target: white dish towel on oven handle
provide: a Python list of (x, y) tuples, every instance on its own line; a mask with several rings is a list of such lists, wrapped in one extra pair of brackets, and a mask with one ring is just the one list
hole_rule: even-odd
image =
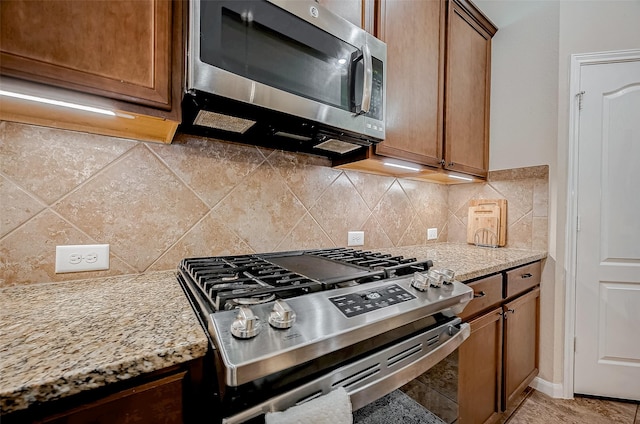
[(344, 388), (340, 387), (327, 394), (299, 405), (293, 406), (282, 412), (270, 412), (265, 415), (265, 424), (353, 424), (352, 408), (349, 396)]

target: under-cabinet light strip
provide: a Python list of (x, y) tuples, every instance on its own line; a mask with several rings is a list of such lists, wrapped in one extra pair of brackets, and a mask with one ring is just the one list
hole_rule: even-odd
[(416, 172), (420, 171), (420, 169), (415, 167), (411, 167), (409, 166), (396, 164), (392, 163), (384, 162), (383, 164), (386, 166), (398, 168), (412, 171)]
[(474, 181), (474, 179), (469, 177), (465, 177), (457, 175), (449, 174), (448, 176), (451, 178), (467, 181)]
[(0, 95), (10, 97), (31, 101), (64, 107), (80, 110), (96, 113), (112, 116), (116, 116), (115, 112), (109, 110), (67, 102), (50, 99), (34, 96), (1, 90), (0, 91)]

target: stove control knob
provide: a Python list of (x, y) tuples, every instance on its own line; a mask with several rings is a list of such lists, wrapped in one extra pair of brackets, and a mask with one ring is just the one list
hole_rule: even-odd
[(296, 314), (290, 306), (284, 301), (280, 300), (276, 300), (273, 309), (270, 314), (269, 319), (269, 324), (275, 328), (284, 329), (290, 328), (294, 323), (296, 319)]
[(442, 282), (447, 285), (449, 285), (453, 283), (455, 275), (455, 273), (452, 269), (442, 268), (444, 269), (437, 270), (435, 271), (440, 273), (443, 277), (443, 281)]
[(413, 277), (411, 281), (411, 286), (417, 290), (420, 291), (427, 291), (429, 287), (429, 281), (425, 275), (418, 272), (415, 272)]
[(240, 306), (238, 309), (238, 313), (234, 321), (231, 326), (231, 331), (232, 335), (240, 339), (248, 339), (257, 335), (261, 329), (260, 321), (258, 317), (254, 315), (251, 309), (246, 306)]
[(427, 272), (427, 280), (429, 281), (429, 285), (432, 287), (438, 288), (442, 287), (443, 280), (445, 276), (438, 271), (434, 270), (430, 270), (428, 271)]

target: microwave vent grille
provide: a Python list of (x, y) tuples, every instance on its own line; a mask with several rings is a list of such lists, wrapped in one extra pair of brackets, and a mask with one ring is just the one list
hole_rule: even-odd
[(243, 134), (257, 123), (251, 120), (241, 118), (222, 114), (204, 110), (200, 110), (197, 115), (194, 121), (195, 125), (218, 129), (235, 133)]
[(328, 151), (340, 154), (345, 154), (360, 148), (363, 146), (335, 139), (329, 139), (325, 141), (314, 146), (314, 148)]

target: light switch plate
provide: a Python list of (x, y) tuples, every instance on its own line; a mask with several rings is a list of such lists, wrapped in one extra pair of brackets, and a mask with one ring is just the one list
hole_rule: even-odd
[(427, 231), (427, 240), (433, 240), (437, 239), (437, 228), (429, 228)]

